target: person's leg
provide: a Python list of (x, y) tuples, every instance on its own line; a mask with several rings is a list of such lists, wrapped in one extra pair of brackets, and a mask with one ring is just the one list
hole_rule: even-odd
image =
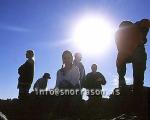
[(29, 94), (29, 92), (30, 86), (26, 86), (25, 89), (25, 97), (28, 98)]
[(25, 100), (28, 96), (29, 95), (29, 91), (30, 87), (28, 86), (21, 86), (19, 89), (19, 94), (18, 98), (22, 100)]
[(126, 71), (126, 64), (124, 64), (118, 68), (117, 67), (117, 71), (119, 75), (119, 87), (122, 87), (126, 85), (125, 77)]
[(22, 86), (19, 87), (19, 92), (18, 99), (23, 100), (24, 98), (24, 87)]
[(134, 80), (133, 85), (133, 90), (135, 94), (141, 94), (142, 88), (143, 88), (144, 80), (145, 66), (145, 64), (143, 63), (133, 62), (133, 76)]
[(146, 65), (147, 55), (145, 52), (145, 49), (139, 48), (139, 51), (137, 51), (134, 57), (133, 64), (133, 79), (134, 77), (133, 88), (134, 94), (141, 94), (144, 82), (144, 74), (146, 69)]
[(126, 63), (122, 56), (119, 54), (118, 53), (116, 65), (117, 65), (117, 72), (119, 76), (119, 87), (122, 87), (126, 85), (125, 77), (126, 71)]

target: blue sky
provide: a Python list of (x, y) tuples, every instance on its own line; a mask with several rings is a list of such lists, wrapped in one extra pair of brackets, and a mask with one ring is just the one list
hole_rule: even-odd
[[(49, 81), (48, 88), (52, 88), (55, 86), (56, 72), (60, 68), (62, 63), (61, 59), (61, 55), (64, 50), (68, 49), (75, 53), (76, 49), (72, 47), (71, 43), (65, 42), (64, 41), (68, 40), (70, 36), (70, 30), (72, 30), (73, 23), (79, 18), (91, 11), (101, 14), (110, 18), (109, 21), (111, 21), (116, 29), (122, 20), (130, 20), (135, 22), (143, 18), (150, 18), (150, 1), (148, 0), (84, 0), (0, 0), (0, 56), (1, 54), (0, 63), (0, 98), (4, 99), (17, 97), (18, 93), (17, 86), (18, 79), (18, 75), (17, 70), (20, 65), (25, 62), (25, 51), (28, 49), (33, 49), (35, 52), (35, 73), (34, 82), (45, 72), (50, 72), (52, 79)], [(83, 55), (83, 63), (85, 66), (87, 74), (90, 70), (91, 63), (97, 63), (99, 67), (99, 71), (103, 73), (107, 80), (107, 84), (103, 89), (110, 91), (116, 87), (117, 81), (117, 75), (115, 65), (115, 61), (117, 52), (114, 44), (111, 49), (105, 53), (105, 56), (98, 55), (94, 56)], [(148, 42), (146, 48), (148, 56), (147, 65), (147, 70), (145, 74), (145, 86), (150, 86), (149, 76), (148, 73), (150, 73), (150, 41), (150, 32), (148, 35)], [(132, 83), (132, 72), (131, 65), (128, 65), (127, 79), (128, 83)], [(114, 41), (114, 38), (111, 39)]]

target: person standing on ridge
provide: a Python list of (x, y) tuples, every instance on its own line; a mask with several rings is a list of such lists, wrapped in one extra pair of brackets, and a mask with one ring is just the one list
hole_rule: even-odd
[(27, 59), (25, 63), (19, 67), (18, 72), (19, 76), (18, 80), (18, 84), (17, 88), (19, 89), (19, 94), (18, 98), (24, 100), (26, 97), (27, 99), (28, 93), (29, 95), (29, 90), (33, 81), (34, 73), (34, 59), (33, 61), (34, 54), (33, 50), (27, 50), (26, 53), (26, 57)]
[(133, 89), (135, 94), (140, 94), (143, 87), (144, 81), (144, 73), (146, 69), (147, 53), (146, 55), (145, 46), (147, 39), (146, 37), (149, 30), (150, 24), (149, 20), (145, 19), (144, 19), (140, 21), (139, 21), (134, 24), (132, 22), (128, 21), (123, 21), (120, 25), (116, 35), (116, 42), (118, 50), (118, 54), (116, 63), (119, 76), (119, 87), (124, 87), (126, 84), (124, 76), (125, 76), (126, 72), (126, 64), (128, 63), (132, 63), (133, 69), (133, 79), (134, 77), (133, 84)]
[[(94, 63), (91, 67), (92, 72), (88, 73), (86, 76), (85, 85), (84, 85), (87, 90), (90, 91), (89, 100), (90, 103), (97, 103), (95, 104), (99, 103), (102, 97), (102, 90), (101, 92), (102, 88), (102, 85), (105, 85), (106, 83), (105, 77), (101, 74), (103, 73), (97, 72), (97, 65), (95, 64)], [(96, 95), (96, 92), (94, 91), (99, 90), (100, 95)], [(94, 95), (90, 95), (93, 94), (91, 90), (95, 90), (93, 91), (94, 93)]]

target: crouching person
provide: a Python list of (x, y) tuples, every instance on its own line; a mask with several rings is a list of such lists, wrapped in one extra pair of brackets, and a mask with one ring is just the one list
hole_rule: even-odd
[(47, 86), (48, 80), (51, 79), (50, 74), (48, 73), (44, 73), (43, 77), (37, 80), (35, 83), (33, 88), (35, 92), (40, 92), (40, 90), (46, 90)]

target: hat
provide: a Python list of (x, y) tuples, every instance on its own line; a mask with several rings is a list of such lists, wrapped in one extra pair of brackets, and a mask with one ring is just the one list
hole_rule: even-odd
[(44, 73), (43, 77), (51, 79), (51, 78), (49, 73)]

